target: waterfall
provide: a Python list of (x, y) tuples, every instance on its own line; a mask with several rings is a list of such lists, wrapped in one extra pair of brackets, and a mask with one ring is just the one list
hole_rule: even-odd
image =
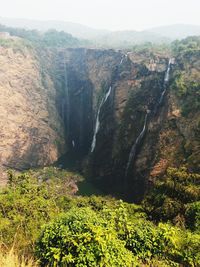
[[(126, 166), (125, 177), (127, 177), (129, 168), (131, 163), (132, 162), (133, 162), (135, 157), (137, 148), (138, 146), (141, 142), (144, 136), (147, 126), (147, 121), (148, 117), (151, 112), (150, 110), (147, 110), (147, 114), (146, 112), (143, 128), (142, 131), (141, 131), (132, 147), (130, 152), (128, 161)], [(158, 106), (162, 103), (164, 95), (165, 95), (167, 88), (167, 84), (169, 80), (169, 76), (171, 67), (171, 65), (173, 62), (173, 61), (170, 57), (168, 64), (167, 70), (166, 71), (164, 79), (163, 88), (164, 88), (159, 99), (158, 103), (155, 108), (154, 110), (154, 114), (156, 113)]]
[(172, 62), (173, 64), (173, 59), (170, 58), (168, 64), (167, 70), (166, 70), (163, 84), (163, 88), (164, 88), (159, 99), (159, 100), (154, 109), (154, 113), (155, 115), (157, 111), (159, 106), (160, 106), (162, 102), (167, 89), (167, 84), (169, 80), (169, 76), (171, 67)]
[(136, 139), (136, 140), (132, 147), (130, 152), (128, 161), (126, 166), (125, 177), (127, 177), (129, 168), (131, 163), (132, 161), (133, 163), (136, 154), (136, 150), (138, 146), (141, 142), (143, 138), (146, 131), (147, 125), (147, 121), (148, 117), (151, 112), (150, 110), (147, 110), (145, 117), (145, 118), (142, 130)]
[(63, 57), (63, 63), (64, 79), (64, 88), (66, 100), (66, 116), (65, 118), (67, 135), (69, 135), (69, 131), (70, 125), (69, 127), (70, 113), (70, 101), (69, 92), (68, 79), (67, 74), (66, 59), (64, 54)]
[(95, 126), (93, 138), (91, 148), (91, 152), (93, 152), (95, 148), (96, 144), (96, 137), (100, 127), (100, 120), (99, 118), (101, 110), (102, 107), (107, 100), (111, 93), (112, 89), (111, 85), (109, 88), (109, 89), (105, 95), (102, 99), (98, 109), (96, 121)]
[(120, 65), (123, 63), (124, 55), (123, 55), (119, 64)]
[(128, 58), (128, 54), (131, 52), (127, 52), (127, 53), (122, 55), (121, 62), (120, 60), (119, 67), (123, 62), (123, 61), (127, 59)]
[(74, 149), (75, 146), (75, 142), (76, 141), (72, 140), (72, 145)]
[(172, 60), (170, 57), (168, 64), (167, 70), (165, 75), (164, 82), (165, 83), (169, 81), (169, 75), (172, 62)]
[[(109, 88), (109, 89), (106, 94), (102, 99), (98, 109), (96, 120), (94, 132), (93, 137), (91, 148), (91, 154), (94, 150), (96, 145), (96, 137), (98, 132), (100, 128), (100, 118), (99, 120), (101, 109), (102, 107), (107, 100), (111, 93), (112, 89), (111, 85)], [(118, 66), (119, 66), (124, 62), (122, 61), (127, 60), (128, 56), (129, 53), (130, 53), (132, 52), (128, 52), (127, 53), (122, 55), (121, 60)]]
[(165, 95), (167, 88), (166, 84), (167, 84), (169, 80), (169, 76), (172, 62), (172, 61), (171, 57), (169, 60), (167, 69), (165, 74), (163, 87), (164, 89), (161, 94), (160, 98), (158, 102), (158, 106), (162, 103), (164, 95)]

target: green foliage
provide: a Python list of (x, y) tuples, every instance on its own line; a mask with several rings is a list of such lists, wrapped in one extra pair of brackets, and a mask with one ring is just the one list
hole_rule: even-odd
[(182, 111), (182, 115), (187, 117), (200, 109), (200, 83), (198, 65), (198, 59), (200, 55), (200, 37), (190, 37), (180, 41), (176, 41), (172, 44), (172, 48), (174, 53), (176, 57), (176, 62), (179, 70), (174, 71), (172, 87), (175, 93), (178, 98)]
[(51, 217), (58, 212), (57, 208), (54, 202), (50, 197), (45, 187), (39, 186), (35, 183), (30, 183), (27, 175), (20, 175), (15, 183), (12, 179), (11, 187), (3, 191), (0, 195), (0, 221), (1, 241), (9, 245), (17, 240), (16, 245), (22, 247), (28, 246), (32, 246), (39, 233), (41, 227), (44, 223), (49, 221)]
[(189, 52), (190, 54), (195, 50), (199, 50), (200, 48), (200, 37), (196, 36), (192, 36), (194, 37), (189, 37), (179, 41), (179, 40), (174, 41), (171, 46), (173, 51), (175, 55), (178, 55), (186, 53), (188, 54)]
[[(194, 233), (165, 223), (155, 224), (149, 221), (141, 206), (127, 203), (107, 197), (100, 197), (94, 196), (88, 197), (72, 196), (70, 186), (71, 181), (75, 182), (82, 178), (75, 174), (52, 167), (27, 172), (17, 175), (9, 171), (9, 184), (7, 188), (1, 190), (0, 195), (0, 242), (7, 246), (12, 246), (26, 253), (34, 252), (36, 239), (37, 241), (36, 252), (43, 266), (89, 266), (159, 266), (179, 266), (179, 265), (195, 267), (200, 264), (199, 248), (200, 242), (198, 229), (199, 221), (199, 204), (197, 195), (190, 189), (185, 195), (184, 204), (179, 200), (185, 211), (186, 226), (196, 231)], [(191, 182), (195, 184), (199, 182), (199, 176), (195, 174), (189, 174), (184, 168), (180, 170), (170, 168), (166, 177), (174, 181), (172, 185), (168, 184), (166, 191), (162, 188), (158, 199), (162, 199), (163, 193), (172, 201), (168, 208), (171, 212), (175, 200), (172, 196), (182, 194), (182, 189), (188, 188)], [(152, 217), (154, 212), (150, 212)], [(179, 183), (182, 187), (177, 186)], [(171, 192), (175, 189), (175, 193)]]
[(172, 87), (176, 94), (180, 99), (181, 100), (182, 114), (183, 116), (187, 116), (192, 112), (198, 111), (200, 108), (200, 81), (196, 81), (193, 79), (187, 77), (184, 72), (176, 72), (174, 75), (174, 81), (172, 85)]
[(26, 30), (21, 28), (17, 28), (9, 27), (2, 25), (0, 25), (0, 31), (5, 32), (9, 32), (11, 36), (17, 36), (30, 41), (32, 43), (37, 46), (58, 47), (77, 47), (85, 45), (88, 45), (88, 42), (85, 40), (80, 40), (67, 33), (63, 31), (50, 30), (44, 33), (42, 33), (36, 30)]
[(167, 224), (163, 224), (159, 223), (158, 228), (161, 233), (161, 237), (163, 241), (164, 244), (163, 255), (168, 258), (175, 262), (182, 264), (184, 266), (192, 266), (194, 267), (199, 266), (200, 262), (200, 254), (199, 250), (200, 242), (200, 236), (199, 234), (195, 234), (188, 231), (180, 230), (180, 228), (172, 227), (171, 225)]
[[(10, 246), (14, 241), (16, 247), (30, 249), (33, 247), (34, 243), (40, 232), (43, 224), (49, 222), (50, 219), (55, 217), (63, 210), (56, 202), (60, 203), (63, 197), (70, 193), (70, 181), (77, 181), (78, 176), (64, 171), (60, 171), (55, 168), (45, 168), (44, 170), (32, 171), (28, 173), (24, 173), (17, 175), (12, 172), (9, 172), (9, 186), (6, 188), (1, 190), (0, 195), (0, 241)], [(65, 206), (69, 201), (67, 196), (65, 199)]]
[(79, 43), (78, 39), (74, 38), (71, 34), (66, 33), (63, 31), (59, 32), (55, 30), (50, 30), (44, 33), (42, 41), (43, 41), (45, 45), (52, 47), (56, 47), (77, 46)]
[(9, 39), (0, 38), (0, 47), (11, 48), (12, 48), (14, 52), (19, 52), (23, 54), (25, 49), (25, 48), (32, 49), (32, 46), (30, 42), (25, 40), (19, 39), (15, 39), (7, 38)]
[(88, 207), (74, 207), (69, 211), (45, 227), (37, 243), (36, 252), (41, 261), (42, 266), (50, 265), (51, 266), (143, 266), (152, 266), (152, 261), (157, 266), (178, 266), (183, 263), (183, 266), (198, 266), (200, 259), (198, 248), (200, 244), (200, 235), (192, 233), (188, 231), (184, 231), (177, 227), (173, 227), (169, 224), (160, 224), (157, 226), (143, 218), (143, 216), (134, 206), (131, 215), (125, 205), (122, 201), (102, 208), (93, 210)]
[(176, 78), (173, 85), (173, 89), (176, 90), (177, 90), (177, 95), (181, 97), (182, 96), (186, 95), (188, 88), (184, 80), (184, 78), (183, 74), (180, 73), (182, 72), (177, 72), (176, 74)]
[(156, 182), (152, 191), (146, 198), (143, 203), (145, 209), (148, 214), (155, 220), (163, 220), (165, 221), (170, 220), (179, 225), (184, 225), (186, 213), (185, 215), (185, 211), (189, 208), (188, 204), (198, 201), (200, 197), (200, 175), (195, 173), (189, 173), (185, 167), (179, 169), (175, 168), (168, 168), (166, 176), (163, 179)]
[(126, 241), (126, 247), (141, 259), (147, 261), (156, 256), (162, 256), (165, 244), (163, 236), (161, 232), (149, 222), (142, 220), (135, 220), (134, 222), (129, 225), (128, 230), (124, 238)]
[(71, 210), (62, 217), (46, 227), (37, 245), (37, 253), (41, 259), (42, 265), (46, 266), (48, 263), (52, 266), (94, 266), (131, 266), (133, 262), (133, 255), (124, 247), (125, 243), (117, 238), (116, 232), (110, 227), (108, 227), (109, 222), (106, 221), (89, 208), (77, 208)]
[(186, 218), (186, 223), (187, 227), (193, 229), (191, 230), (196, 230), (200, 232), (200, 201), (198, 201), (196, 202), (190, 203), (186, 205), (186, 210), (185, 214)]
[(170, 45), (166, 43), (158, 44), (153, 43), (149, 42), (145, 42), (145, 43), (137, 45), (137, 44), (132, 47), (133, 52), (149, 55), (147, 56), (155, 56), (155, 54), (159, 53), (168, 54), (170, 50)]

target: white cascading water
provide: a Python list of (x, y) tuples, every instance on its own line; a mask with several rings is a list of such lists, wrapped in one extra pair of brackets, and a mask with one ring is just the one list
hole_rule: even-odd
[(98, 109), (96, 121), (95, 126), (93, 138), (91, 148), (91, 152), (93, 152), (95, 148), (96, 144), (96, 136), (99, 130), (100, 126), (100, 122), (99, 118), (101, 110), (102, 107), (107, 100), (111, 93), (112, 89), (112, 87), (110, 86), (108, 91), (102, 99)]
[(119, 67), (123, 62), (123, 61), (127, 59), (128, 58), (128, 54), (131, 52), (127, 52), (127, 53), (122, 55), (121, 62), (120, 60)]
[[(134, 160), (136, 152), (137, 147), (139, 143), (140, 143), (144, 136), (146, 130), (147, 124), (148, 115), (152, 112), (149, 109), (146, 114), (144, 123), (143, 128), (136, 140), (131, 149), (129, 156), (128, 162), (126, 166), (125, 177), (127, 177), (129, 168), (132, 161)], [(172, 61), (171, 57), (169, 60), (167, 69), (165, 74), (163, 88), (164, 86), (164, 90), (163, 90), (158, 103), (159, 106), (162, 102), (164, 96), (167, 89), (166, 83), (167, 84), (169, 80), (169, 75), (171, 67)], [(157, 111), (157, 108), (156, 109)]]
[(123, 63), (124, 55), (123, 55), (119, 64), (120, 65)]
[[(91, 154), (94, 150), (96, 145), (96, 137), (100, 127), (100, 122), (99, 118), (101, 110), (102, 107), (107, 100), (110, 95), (111, 91), (112, 91), (112, 87), (110, 86), (108, 91), (104, 97), (101, 101), (101, 102), (98, 109), (96, 121), (95, 126), (93, 137), (91, 148)], [(120, 60), (119, 66), (123, 63), (124, 59), (127, 59), (128, 57), (128, 53), (131, 53), (129, 52), (127, 53), (122, 55), (121, 62)]]
[(72, 140), (72, 145), (74, 149), (75, 146), (75, 142), (76, 141)]
[(151, 112), (150, 110), (147, 110), (147, 114), (146, 112), (143, 128), (142, 131), (141, 131), (132, 147), (130, 152), (128, 161), (126, 167), (125, 176), (129, 175), (128, 174), (128, 171), (131, 163), (134, 159), (136, 154), (136, 150), (139, 143), (140, 143), (144, 136), (147, 126), (147, 121), (148, 117)]
[(165, 95), (167, 88), (166, 84), (167, 84), (169, 80), (169, 76), (172, 62), (172, 61), (171, 57), (169, 60), (167, 69), (165, 74), (164, 81), (164, 86), (163, 84), (164, 89), (161, 94), (158, 104), (158, 106), (162, 103), (164, 95)]
[(64, 75), (65, 86), (66, 102), (66, 127), (68, 135), (69, 133), (69, 125), (70, 109), (70, 99), (69, 92), (68, 79), (67, 74), (66, 59), (65, 55), (63, 55), (63, 59)]
[(172, 62), (172, 60), (170, 57), (168, 64), (167, 70), (165, 75), (164, 82), (168, 82), (169, 80), (169, 75)]

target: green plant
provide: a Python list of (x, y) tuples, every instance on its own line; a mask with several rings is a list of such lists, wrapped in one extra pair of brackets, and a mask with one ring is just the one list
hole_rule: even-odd
[(8, 246), (11, 246), (14, 242), (16, 248), (26, 250), (32, 251), (34, 246), (35, 241), (39, 235), (43, 224), (48, 222), (62, 211), (70, 208), (70, 195), (73, 188), (71, 187), (81, 178), (77, 175), (70, 172), (60, 170), (53, 167), (51, 168), (46, 168), (33, 171), (26, 173), (16, 174), (9, 170), (9, 182), (8, 187), (0, 191), (0, 241), (4, 243)]
[(185, 214), (186, 218), (186, 226), (191, 229), (194, 230), (200, 231), (200, 201), (198, 201), (196, 202), (190, 203), (186, 205), (186, 210)]
[(124, 247), (125, 243), (117, 238), (117, 234), (107, 221), (100, 217), (93, 211), (89, 208), (74, 208), (64, 215), (46, 227), (43, 232), (37, 244), (36, 250), (37, 254), (41, 260), (42, 266), (49, 264), (52, 266), (75, 266), (79, 267), (94, 266), (105, 266), (109, 267), (120, 266), (133, 266), (133, 257), (129, 251)]
[(152, 190), (146, 197), (143, 202), (143, 206), (146, 212), (155, 220), (161, 220), (165, 221), (170, 220), (179, 223), (180, 225), (184, 225), (185, 217), (186, 206), (187, 204), (195, 202), (199, 200), (200, 192), (199, 182), (200, 180), (200, 175), (196, 173), (189, 173), (185, 167), (178, 168), (168, 168), (167, 172), (163, 179), (156, 182)]

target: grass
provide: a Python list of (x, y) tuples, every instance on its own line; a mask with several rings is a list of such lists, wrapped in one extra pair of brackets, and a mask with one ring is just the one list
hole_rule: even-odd
[(13, 248), (11, 248), (10, 251), (6, 252), (7, 251), (0, 250), (0, 266), (3, 267), (37, 267), (39, 266), (36, 261), (32, 258), (27, 258), (24, 256), (20, 256), (15, 252)]

